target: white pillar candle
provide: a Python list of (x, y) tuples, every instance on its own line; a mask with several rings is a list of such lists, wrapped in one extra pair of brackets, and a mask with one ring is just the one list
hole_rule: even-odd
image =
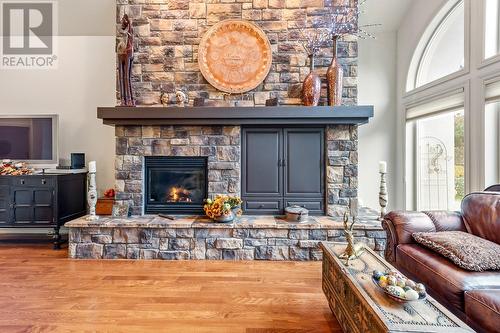
[(385, 161), (380, 161), (379, 164), (379, 172), (382, 173), (387, 173), (387, 162)]
[(96, 173), (96, 161), (90, 161), (89, 164), (89, 172), (92, 173)]

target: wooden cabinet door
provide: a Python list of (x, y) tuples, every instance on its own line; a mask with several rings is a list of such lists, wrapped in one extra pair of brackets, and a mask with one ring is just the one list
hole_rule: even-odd
[(12, 216), (14, 224), (18, 225), (29, 224), (49, 225), (54, 223), (54, 201), (53, 188), (41, 188), (26, 187), (22, 188), (13, 188), (13, 203)]
[(13, 223), (18, 225), (23, 224), (29, 224), (33, 223), (33, 189), (28, 187), (23, 188), (14, 188), (12, 192), (13, 205), (12, 212)]
[(4, 226), (11, 223), (10, 212), (11, 209), (10, 204), (11, 199), (10, 198), (10, 189), (8, 185), (4, 185), (0, 184), (0, 226)]
[(283, 180), (282, 175), (283, 171), (280, 165), (282, 158), (282, 130), (279, 128), (243, 128), (242, 143), (242, 196), (263, 197), (281, 197), (283, 193)]
[(284, 195), (287, 199), (289, 197), (304, 198), (322, 198), (324, 191), (324, 130), (320, 128), (286, 128), (284, 131), (284, 158), (285, 162), (284, 171)]

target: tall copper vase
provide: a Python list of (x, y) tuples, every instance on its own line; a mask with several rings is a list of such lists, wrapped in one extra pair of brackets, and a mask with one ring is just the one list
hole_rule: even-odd
[(327, 90), (328, 106), (342, 105), (343, 74), (343, 71), (341, 66), (338, 61), (337, 56), (337, 44), (338, 38), (336, 35), (333, 39), (333, 56), (332, 61), (329, 67), (328, 67), (326, 75), (327, 79)]
[(314, 72), (314, 57), (313, 54), (310, 58), (310, 73), (306, 77), (303, 83), (302, 92), (302, 101), (305, 106), (317, 106), (319, 102), (321, 91), (321, 80), (319, 76)]

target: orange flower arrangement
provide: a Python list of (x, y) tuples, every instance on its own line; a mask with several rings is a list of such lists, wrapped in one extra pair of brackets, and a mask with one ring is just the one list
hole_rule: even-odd
[[(214, 219), (222, 216), (226, 216), (232, 214), (232, 209), (238, 207), (242, 202), (241, 198), (225, 195), (216, 195), (215, 199), (206, 199), (205, 202), (204, 209), (205, 213), (209, 218)], [(240, 210), (237, 212), (239, 213), (242, 211)]]

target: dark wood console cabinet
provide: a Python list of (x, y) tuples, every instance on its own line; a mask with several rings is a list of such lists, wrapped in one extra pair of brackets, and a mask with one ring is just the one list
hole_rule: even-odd
[(86, 173), (77, 174), (48, 174), (17, 176), (0, 176), (0, 228), (23, 228), (54, 227), (54, 249), (60, 249), (61, 239), (59, 231), (60, 227), (66, 222), (85, 215), (87, 210), (86, 193)]
[(309, 209), (311, 214), (323, 214), (325, 209), (325, 187), (324, 172), (325, 168), (324, 151), (324, 128), (290, 127), (249, 127), (242, 130), (242, 198), (244, 202), (244, 211), (249, 214), (282, 214), (285, 207), (293, 205), (298, 205)]

